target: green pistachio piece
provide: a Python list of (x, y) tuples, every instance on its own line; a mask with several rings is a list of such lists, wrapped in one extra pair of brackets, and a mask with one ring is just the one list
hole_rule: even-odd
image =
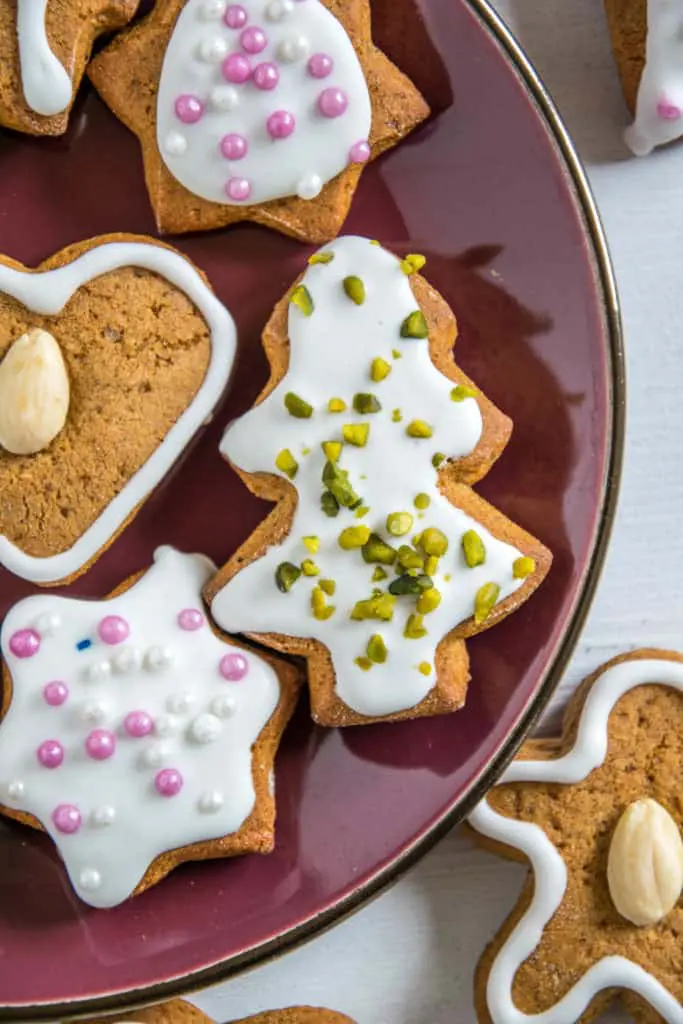
[(315, 554), (317, 553), (320, 547), (320, 540), (316, 535), (312, 535), (302, 537), (302, 542), (310, 553)]
[(364, 304), (366, 296), (366, 292), (364, 283), (362, 279), (356, 276), (347, 276), (343, 281), (343, 289), (348, 298), (352, 300), (356, 305), (360, 305)]
[(352, 509), (359, 507), (362, 501), (349, 482), (347, 472), (339, 468), (337, 464), (328, 460), (325, 464), (322, 474), (322, 481), (326, 488), (334, 497), (339, 505)]
[(295, 477), (298, 471), (299, 464), (289, 449), (283, 449), (278, 454), (275, 461), (275, 466), (291, 480)]
[(325, 441), (321, 443), (321, 448), (327, 459), (332, 463), (336, 463), (340, 458), (343, 446), (341, 442), (335, 441)]
[(500, 593), (500, 586), (494, 583), (490, 582), (480, 587), (475, 597), (474, 606), (474, 622), (478, 625), (486, 621), (497, 601)]
[(335, 253), (330, 251), (326, 251), (322, 252), (319, 252), (312, 255), (308, 258), (308, 265), (314, 265), (321, 264), (326, 265), (332, 262), (335, 257)]
[(299, 396), (292, 392), (287, 392), (284, 397), (284, 403), (285, 407), (291, 416), (302, 419), (306, 419), (311, 417), (313, 413), (313, 407), (307, 402)]
[(377, 357), (372, 360), (370, 372), (370, 376), (373, 382), (382, 382), (391, 373), (392, 367), (387, 361), (380, 357)]
[(513, 577), (516, 579), (525, 579), (535, 571), (536, 565), (535, 561), (533, 558), (526, 556), (521, 556), (514, 561), (513, 566)]
[(438, 589), (434, 587), (430, 587), (421, 594), (416, 603), (416, 610), (422, 614), (428, 614), (435, 610), (441, 603), (441, 594)]
[(430, 506), (431, 502), (430, 496), (422, 492), (417, 494), (414, 500), (415, 507), (419, 510), (424, 510)]
[(328, 620), (332, 616), (336, 610), (335, 606), (327, 605), (325, 594), (320, 586), (316, 586), (311, 593), (311, 606), (312, 612), (315, 618), (320, 621)]
[(328, 402), (328, 412), (333, 413), (340, 413), (346, 411), (347, 407), (347, 403), (342, 399), (337, 397), (333, 397)]
[(299, 284), (294, 288), (290, 294), (290, 302), (299, 308), (304, 315), (308, 317), (311, 316), (314, 310), (314, 303), (310, 293), (305, 285)]
[(369, 513), (370, 509), (368, 506), (360, 506), (355, 512), (355, 518), (363, 518)]
[(374, 634), (370, 638), (367, 645), (366, 652), (369, 659), (374, 663), (380, 664), (386, 662), (388, 653), (386, 645), (382, 636), (378, 634)]
[(344, 441), (357, 447), (365, 447), (367, 442), (371, 426), (367, 423), (357, 423), (355, 424), (344, 424), (342, 427), (342, 434)]
[(386, 565), (392, 565), (396, 560), (396, 551), (389, 545), (376, 533), (371, 533), (365, 545), (363, 546), (362, 553), (364, 560), (368, 563), (378, 563)]
[(349, 550), (361, 548), (368, 542), (371, 532), (369, 527), (365, 526), (355, 526), (344, 529), (340, 534), (338, 538), (338, 543), (341, 548), (345, 550)]
[(372, 667), (372, 661), (368, 657), (364, 656), (360, 656), (354, 659), (356, 665), (364, 671), (369, 671)]
[(420, 545), (427, 555), (433, 555), (440, 558), (445, 554), (448, 549), (448, 540), (443, 532), (435, 528), (431, 527), (424, 530), (420, 536)]
[(423, 420), (413, 420), (406, 426), (406, 434), (411, 437), (423, 439), (430, 438), (433, 433), (432, 427)]
[(425, 563), (423, 557), (416, 551), (408, 545), (401, 545), (398, 550), (398, 564), (405, 570), (415, 570), (422, 571), (425, 567)]
[(403, 596), (408, 595), (419, 596), (426, 591), (433, 588), (433, 582), (431, 578), (425, 574), (413, 575), (407, 572), (392, 581), (389, 586), (389, 593), (395, 596)]
[(401, 338), (424, 339), (428, 337), (428, 326), (425, 317), (421, 310), (416, 310), (408, 315), (403, 322), (400, 329)]
[(432, 460), (432, 464), (434, 468), (438, 470), (439, 468), (446, 459), (446, 454), (438, 452), (433, 455)]
[(425, 562), (424, 570), (427, 575), (434, 576), (438, 570), (439, 560), (436, 556), (428, 556)]
[(481, 538), (475, 530), (468, 530), (463, 534), (461, 543), (466, 564), (471, 568), (484, 564), (486, 559), (486, 551), (485, 546)]
[(301, 564), (301, 568), (304, 575), (310, 577), (319, 575), (320, 570), (313, 560), (309, 559), (305, 559)]
[(401, 410), (397, 408), (392, 411), (392, 422), (397, 423), (402, 422), (402, 415)]
[(392, 349), (392, 355), (393, 359), (397, 360), (402, 358), (402, 353), (397, 349)]
[(423, 616), (418, 613), (412, 613), (407, 619), (403, 634), (406, 639), (420, 639), (427, 635), (427, 631), (424, 627), (423, 622)]
[(321, 496), (321, 508), (324, 514), (330, 517), (335, 517), (338, 515), (340, 506), (337, 500), (331, 492), (325, 491)]
[(418, 671), (425, 676), (431, 675), (432, 671), (432, 667), (427, 661), (421, 661), (418, 666)]
[(379, 592), (368, 599), (356, 602), (350, 616), (353, 621), (374, 620), (389, 621), (393, 618), (395, 601), (395, 597), (391, 594)]
[(353, 407), (356, 412), (363, 415), (373, 414), (381, 411), (382, 406), (376, 396), (370, 393), (356, 393), (353, 398)]
[(463, 385), (457, 385), (450, 391), (450, 397), (452, 401), (459, 403), (468, 398), (476, 398), (478, 393), (474, 388)]
[(381, 582), (387, 578), (387, 572), (379, 565), (377, 565), (374, 570), (371, 579), (372, 582)]
[(275, 572), (275, 576), (276, 584), (279, 590), (284, 593), (288, 592), (296, 582), (302, 575), (301, 569), (297, 566), (288, 562), (284, 562), (279, 564)]
[(420, 254), (408, 254), (400, 263), (401, 268), (406, 275), (409, 276), (421, 270), (426, 265), (426, 258)]
[(319, 579), (318, 585), (323, 592), (328, 596), (334, 596), (336, 589), (336, 584), (334, 580), (330, 579)]
[(396, 537), (404, 536), (412, 529), (414, 518), (412, 514), (408, 512), (393, 512), (388, 515), (386, 521), (386, 528), (390, 535)]

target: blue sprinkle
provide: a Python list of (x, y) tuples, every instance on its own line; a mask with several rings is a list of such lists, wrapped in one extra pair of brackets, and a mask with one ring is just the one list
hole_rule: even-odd
[(85, 650), (92, 646), (92, 639), (84, 639), (76, 642), (76, 649), (80, 651)]

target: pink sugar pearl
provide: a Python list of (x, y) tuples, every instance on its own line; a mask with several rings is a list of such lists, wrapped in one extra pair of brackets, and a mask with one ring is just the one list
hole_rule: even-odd
[(665, 99), (661, 99), (657, 105), (657, 113), (660, 119), (667, 121), (674, 121), (680, 119), (681, 115), (681, 109), (676, 105)]
[(251, 185), (248, 179), (234, 177), (229, 179), (225, 187), (225, 192), (230, 199), (236, 201), (243, 201), (249, 198), (251, 194)]
[(351, 148), (349, 154), (349, 161), (354, 164), (361, 164), (365, 163), (369, 160), (371, 153), (370, 146), (368, 142), (364, 140), (355, 143)]
[(170, 797), (176, 795), (180, 792), (183, 786), (183, 778), (180, 772), (175, 769), (163, 769), (156, 774), (154, 782), (157, 791), (161, 796)]
[(111, 615), (103, 618), (98, 625), (97, 629), (100, 640), (104, 643), (110, 645), (116, 645), (126, 640), (130, 633), (130, 628), (126, 620), (119, 616)]
[(348, 107), (348, 95), (342, 90), (336, 87), (332, 87), (322, 91), (318, 98), (318, 107), (321, 114), (328, 118), (336, 118), (344, 114)]
[(51, 681), (44, 686), (43, 691), (43, 696), (45, 701), (49, 706), (56, 707), (65, 703), (69, 695), (69, 690), (66, 684), (62, 681)]
[(224, 78), (229, 82), (235, 84), (243, 84), (248, 80), (251, 74), (251, 66), (248, 59), (241, 54), (230, 54), (222, 64), (222, 73)]
[(99, 760), (106, 760), (114, 755), (116, 747), (116, 738), (114, 734), (108, 730), (96, 729), (91, 732), (87, 737), (85, 743), (85, 748), (87, 753), (92, 759)]
[(33, 629), (22, 629), (11, 635), (9, 642), (9, 648), (12, 654), (19, 658), (27, 658), (31, 657), (37, 653), (40, 647), (40, 635)]
[(229, 5), (224, 16), (224, 22), (229, 28), (236, 29), (242, 28), (246, 25), (248, 18), (247, 12), (243, 6), (239, 5)]
[(250, 26), (244, 29), (240, 36), (240, 44), (245, 52), (253, 55), (260, 53), (266, 48), (268, 41), (267, 37), (263, 30), (256, 26)]
[(285, 110), (277, 110), (267, 118), (267, 130), (272, 139), (283, 139), (289, 137), (294, 131), (296, 126), (296, 122), (293, 114)]
[(182, 610), (178, 615), (177, 621), (180, 628), (185, 631), (195, 631), (201, 628), (205, 621), (203, 613), (199, 609), (190, 608)]
[(204, 105), (198, 97), (188, 94), (183, 94), (178, 97), (175, 102), (175, 112), (178, 119), (185, 124), (190, 124), (195, 123), (201, 119), (204, 111)]
[(127, 734), (134, 738), (141, 738), (151, 733), (154, 727), (154, 722), (151, 716), (146, 712), (139, 709), (128, 714), (124, 720), (124, 728)]
[(231, 653), (223, 656), (219, 663), (219, 672), (227, 681), (240, 681), (246, 676), (249, 670), (249, 665), (246, 657), (239, 653)]
[(46, 740), (37, 748), (37, 759), (42, 766), (49, 769), (54, 769), (59, 767), (62, 763), (64, 759), (64, 750), (61, 744), (56, 740)]
[(253, 73), (253, 82), (258, 89), (265, 91), (271, 91), (277, 87), (279, 80), (279, 72), (275, 64), (268, 62), (263, 62), (256, 66)]
[(315, 53), (309, 59), (307, 65), (307, 69), (310, 76), (319, 79), (327, 78), (331, 73), (334, 67), (334, 61), (330, 56), (324, 53)]
[(236, 133), (231, 133), (226, 135), (221, 139), (220, 146), (221, 153), (226, 159), (233, 160), (240, 160), (246, 156), (248, 149), (248, 144), (245, 137)]
[(63, 834), (74, 834), (80, 829), (82, 821), (80, 812), (75, 805), (67, 804), (60, 804), (54, 810), (52, 816), (52, 820), (57, 830)]

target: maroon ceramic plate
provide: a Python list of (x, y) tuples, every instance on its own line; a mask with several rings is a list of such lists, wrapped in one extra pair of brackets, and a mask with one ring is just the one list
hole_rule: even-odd
[[(598, 575), (614, 509), (622, 444), (623, 366), (614, 286), (595, 211), (565, 132), (533, 72), (482, 0), (419, 0), (435, 47), (443, 60), (455, 99), (435, 120), (365, 174), (345, 230), (378, 238), (398, 251), (426, 252), (428, 277), (448, 299), (459, 318), (458, 362), (516, 422), (512, 444), (479, 490), (553, 549), (555, 562), (547, 582), (518, 614), (470, 643), (473, 679), (466, 710), (448, 718), (341, 731), (313, 729), (304, 707), (287, 734), (278, 765), (278, 847), (274, 855), (182, 868), (157, 887), (114, 911), (92, 911), (75, 900), (48, 840), (18, 826), (0, 826), (0, 1019), (56, 1018), (150, 1000), (220, 979), (313, 934), (395, 878), (470, 808), (495, 777), (547, 700), (575, 641)], [(218, 456), (217, 443), (225, 422), (248, 407), (268, 375), (258, 336), (272, 306), (302, 267), (309, 250), (259, 228), (242, 228), (178, 242), (207, 274), (238, 320), (241, 344), (235, 376), (212, 426), (96, 567), (70, 589), (75, 594), (102, 595), (147, 563), (161, 541), (224, 560), (266, 513)], [(110, 231), (153, 232), (136, 143), (91, 94), (86, 96), (67, 139), (49, 143), (6, 135), (0, 139), (0, 241), (2, 251), (31, 265), (74, 240)], [(32, 587), (0, 574), (0, 612)]]

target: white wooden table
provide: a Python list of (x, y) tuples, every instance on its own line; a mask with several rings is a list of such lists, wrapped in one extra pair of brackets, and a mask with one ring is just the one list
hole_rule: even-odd
[[(683, 146), (641, 161), (629, 158), (619, 136), (627, 118), (606, 31), (601, 0), (496, 0), (496, 7), (516, 33), (556, 101), (585, 162), (610, 243), (622, 299), (629, 374), (629, 419), (626, 459), (619, 512), (605, 571), (581, 642), (545, 723), (555, 721), (568, 692), (590, 669), (630, 646), (653, 645), (683, 648), (683, 319), (680, 300), (683, 272)], [(362, 1024), (475, 1024), (471, 993), (473, 969), (480, 952), (511, 906), (521, 886), (524, 870), (476, 850), (457, 829), (391, 890), (355, 916), (312, 943), (248, 975), (194, 997), (194, 1001), (217, 1021), (232, 1020), (263, 1009), (302, 1003), (325, 1005), (345, 1012)], [(604, 1020), (616, 1024), (628, 1018), (615, 1013)]]

